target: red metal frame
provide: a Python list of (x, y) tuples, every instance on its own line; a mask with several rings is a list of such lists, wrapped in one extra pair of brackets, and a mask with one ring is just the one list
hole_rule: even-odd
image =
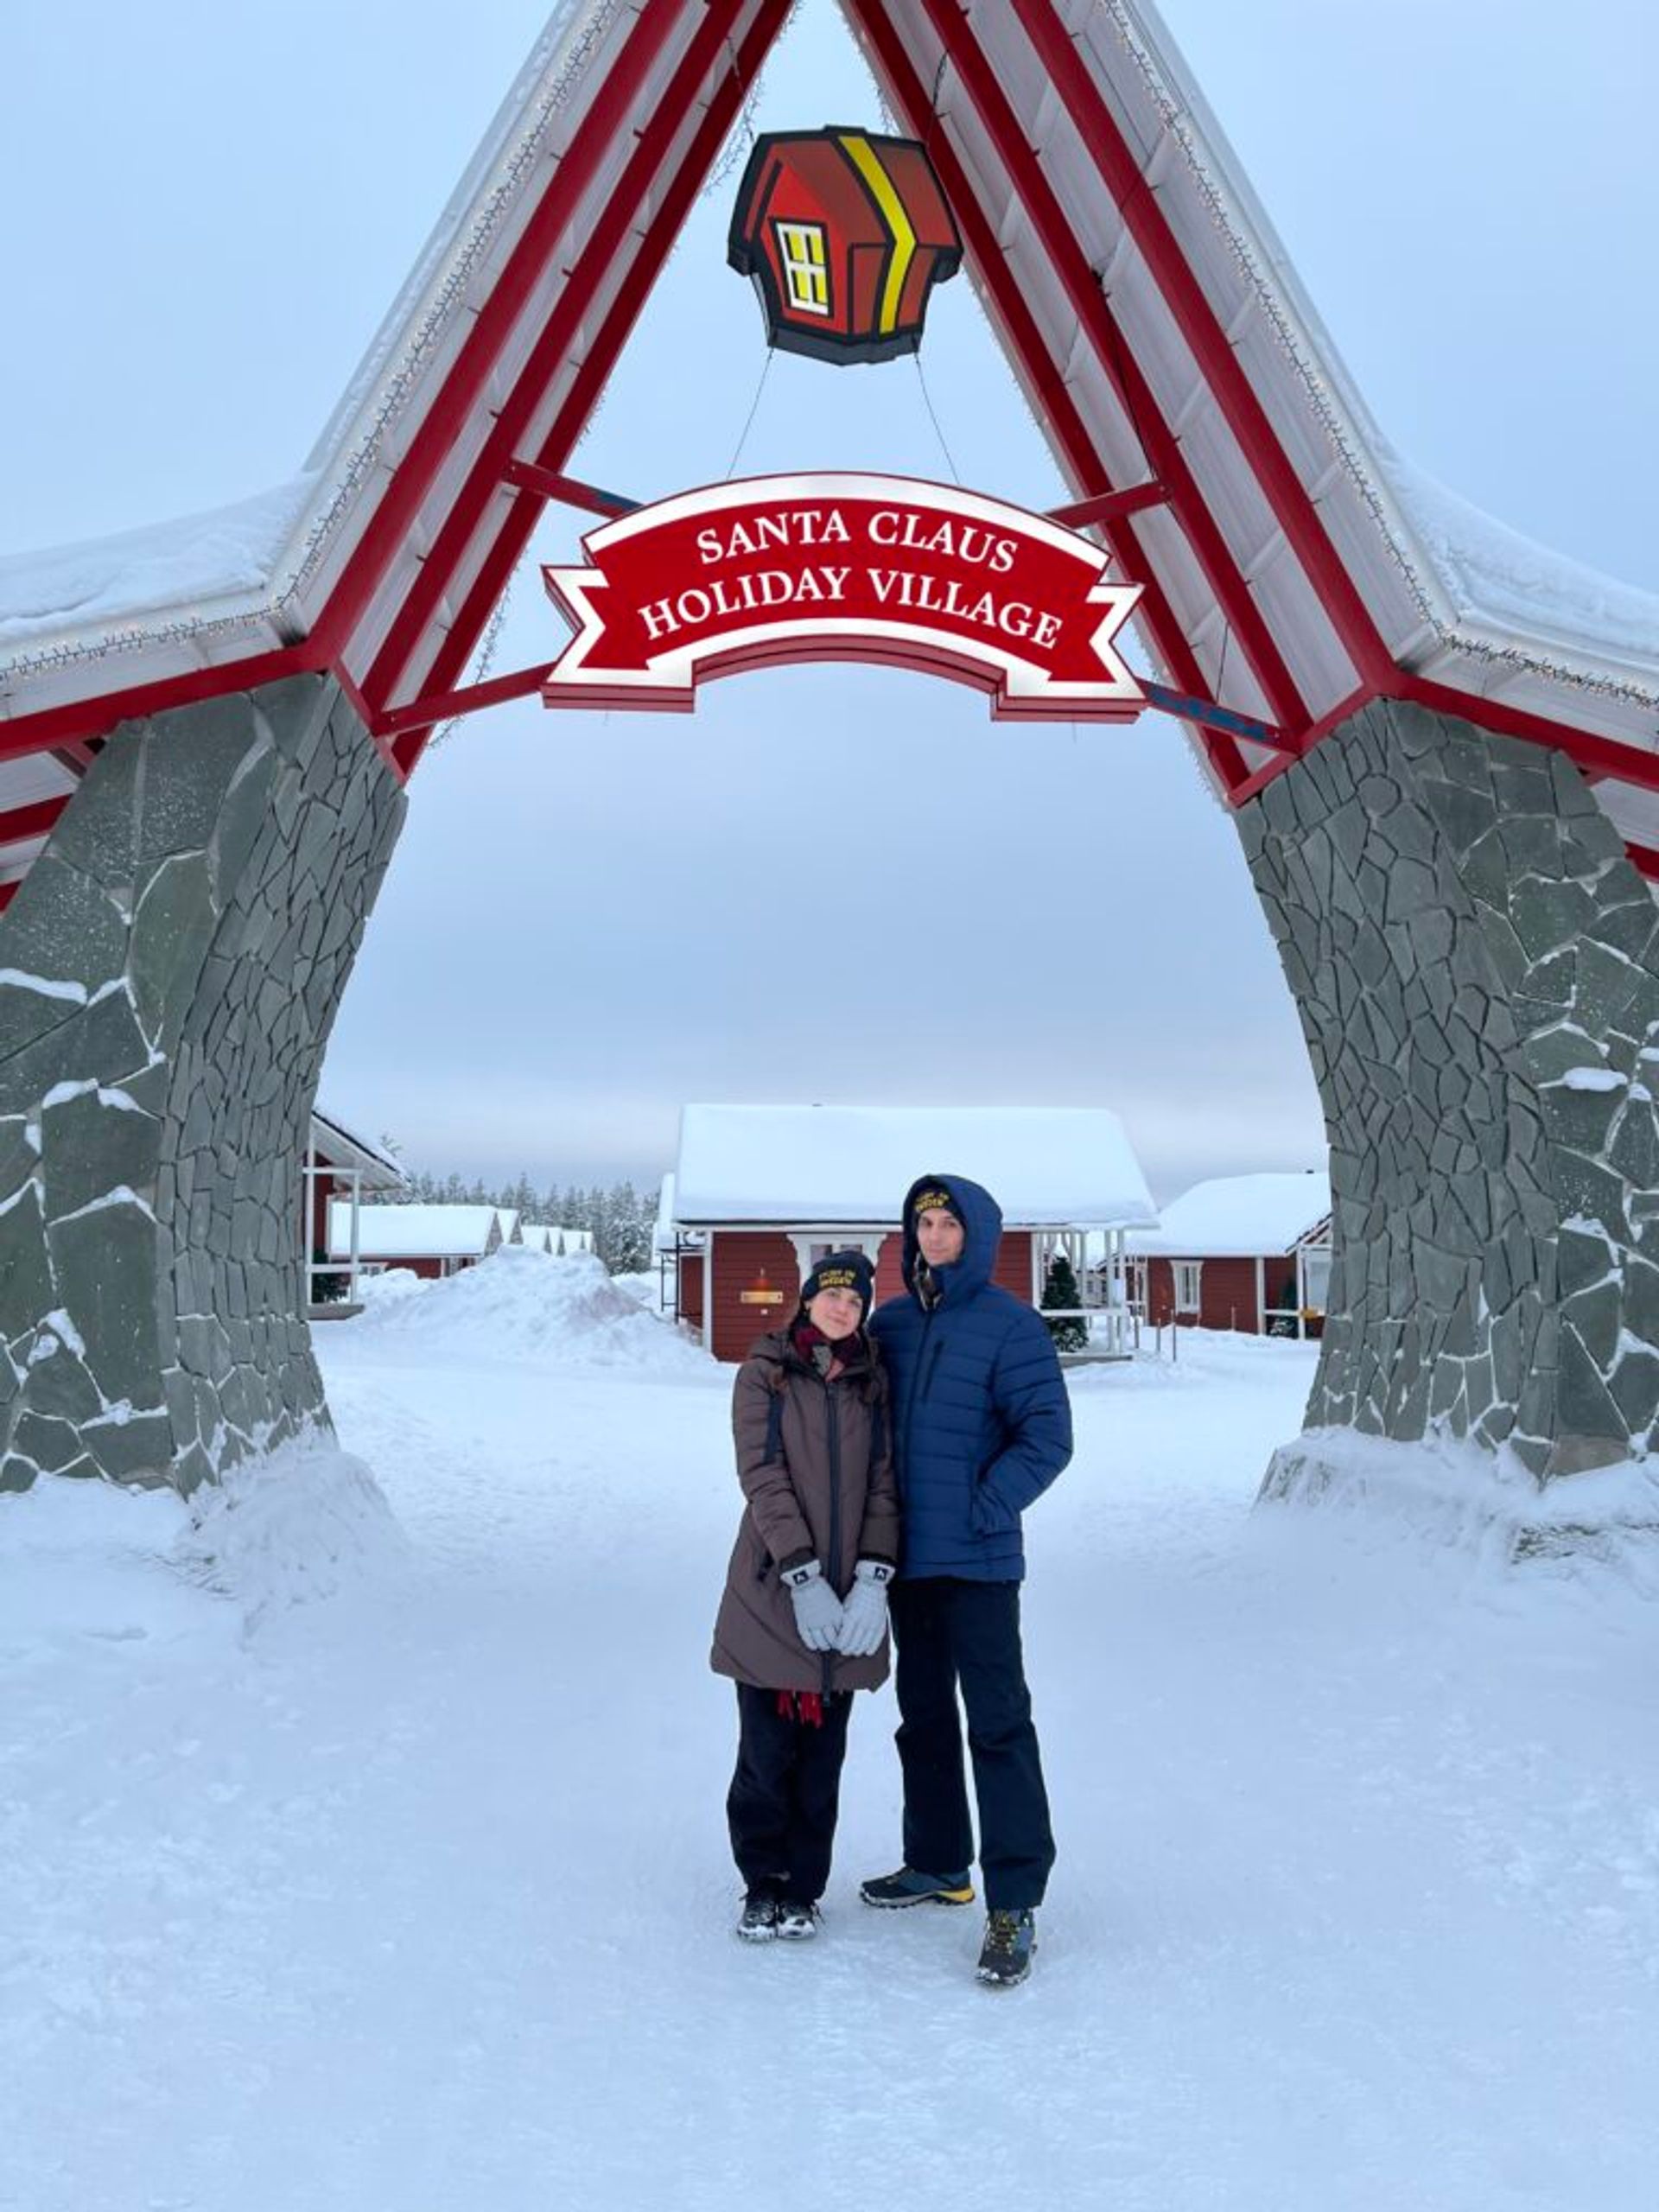
[(1017, 18), (1042, 64), (1217, 400), (1224, 418), (1254, 469), (1275, 518), (1311, 581), (1360, 677), (1381, 686), (1394, 664), (1363, 598), (1275, 435), (1254, 388), (1141, 171), (1052, 0), (1023, 0)]
[(1307, 706), (1192, 474), (1184, 452), (1121, 332), (1109, 303), (1003, 88), (955, 0), (921, 0), (958, 80), (969, 97), (1102, 367), (1140, 438), (1154, 474), (1165, 485), (1198, 565), (1257, 682), (1273, 720), (1285, 729), (1300, 729), (1309, 719)]
[[(483, 398), (500, 353), (617, 134), (625, 127), (632, 104), (684, 10), (684, 0), (644, 0), (633, 28), (559, 162), (533, 216), (480, 312), (462, 349), (331, 596), (317, 631), (330, 661), (340, 658), (407, 533), (415, 514), (469, 416)], [(374, 704), (387, 703), (372, 673), (363, 690)], [(430, 603), (431, 556), (423, 569), (423, 601)]]
[[(645, 302), (703, 178), (788, 13), (788, 0), (766, 0), (746, 40), (719, 80), (705, 117), (660, 202), (619, 290), (534, 461), (514, 454), (501, 466), (501, 478), (519, 485), (521, 495), (502, 512), (495, 537), (429, 671), (428, 683), (442, 688), (455, 683), (523, 556), (549, 497), (540, 487), (550, 480), (569, 483), (562, 472)], [(586, 269), (588, 293), (602, 280), (606, 265), (587, 255), (569, 281), (573, 290)], [(404, 750), (405, 772), (411, 771), (423, 740)]]
[(0, 812), (0, 847), (48, 834), (67, 804), (72, 793), (63, 794)]
[[(925, 139), (976, 263), (1006, 351), (1020, 366), (1046, 417), (1052, 436), (1076, 481), (1101, 484), (1108, 474), (1074, 401), (1003, 258), (996, 238), (949, 139), (934, 125), (930, 96), (883, 9), (868, 0), (851, 0), (851, 10), (880, 69), (888, 97), (913, 134)], [(1182, 695), (1202, 697), (1209, 690), (1208, 681), (1155, 576), (1141, 579), (1136, 563), (1125, 558), (1122, 535), (1109, 523), (1101, 522), (1099, 531), (1125, 575), (1146, 583), (1139, 616), (1166, 671)], [(1202, 740), (1213, 771), (1229, 791), (1247, 777), (1250, 770), (1230, 739), (1218, 734)]]
[(428, 732), (444, 722), (492, 706), (538, 692), (545, 680), (550, 664), (542, 661), (533, 666), (442, 694), (428, 696), (387, 711), (378, 721), (381, 734), (394, 741)]
[[(566, 474), (565, 467), (705, 173), (787, 13), (788, 0), (763, 0), (736, 52), (731, 36), (748, 0), (638, 0), (633, 23), (308, 638), (296, 644), (0, 721), (0, 759), (47, 748), (87, 766), (95, 741), (120, 722), (302, 672), (335, 676), (395, 772), (407, 775), (436, 723), (536, 689), (540, 668), (465, 686), (459, 681), (550, 499), (604, 515), (632, 504)], [(1052, 0), (1020, 0), (1016, 16), (1151, 273), (1362, 682), (1348, 700), (1312, 721), (1238, 564), (1230, 556), (959, 0), (922, 0), (924, 10), (1001, 161), (1126, 411), (1141, 428), (1156, 481), (1098, 492), (1054, 509), (1057, 520), (1097, 530), (1127, 577), (1137, 576), (1135, 515), (1159, 505), (1173, 510), (1276, 718), (1271, 726), (1219, 708), (1160, 587), (1147, 582), (1140, 615), (1170, 678), (1160, 703), (1192, 720), (1230, 804), (1240, 805), (1371, 697), (1405, 698), (1564, 752), (1588, 775), (1659, 791), (1659, 758), (1397, 668), (1128, 144)], [(697, 24), (547, 323), (361, 681), (346, 664), (354, 640), (463, 426), (484, 406), (502, 353), (593, 179), (676, 31), (695, 13)], [(849, 0), (849, 10), (912, 132), (927, 138), (1001, 331), (1075, 482), (1102, 485), (1103, 459), (1001, 254), (995, 237), (881, 0)], [(520, 454), (515, 444), (569, 354), (647, 194), (656, 191), (651, 224), (537, 454)], [(394, 702), (486, 527), (491, 540), (411, 701)], [(675, 134), (723, 47), (732, 56), (692, 142), (665, 182), (660, 173)], [(65, 800), (0, 816), (0, 840), (46, 834)], [(1234, 736), (1276, 749), (1274, 760), (1252, 767)], [(1630, 856), (1645, 874), (1659, 876), (1659, 856), (1632, 845)]]
[(503, 480), (539, 495), (544, 501), (556, 501), (608, 518), (631, 511), (638, 503), (561, 473), (522, 461), (512, 461), (503, 473)]
[(1051, 518), (1069, 527), (1078, 529), (1127, 518), (1148, 508), (1170, 505), (1170, 495), (1162, 484), (1154, 482), (1065, 504), (1048, 511)]
[[(435, 610), (465, 560), (477, 529), (515, 460), (527, 425), (569, 357), (573, 340), (608, 273), (689, 108), (720, 53), (741, 0), (728, 0), (726, 7), (702, 10), (700, 24), (591, 232), (524, 367), (495, 417), (482, 450), (435, 536), (425, 561), (362, 683), (365, 695), (378, 711), (388, 708), (432, 620)], [(543, 254), (558, 241), (575, 202), (569, 199), (563, 219), (543, 239)], [(474, 636), (460, 650), (463, 663), (477, 641)], [(642, 24), (665, 0), (652, 0)], [(429, 680), (445, 681), (435, 661)]]

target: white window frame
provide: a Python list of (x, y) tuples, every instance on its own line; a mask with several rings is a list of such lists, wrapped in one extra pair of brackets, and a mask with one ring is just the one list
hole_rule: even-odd
[(787, 304), (792, 311), (830, 318), (832, 312), (830, 294), (826, 227), (809, 220), (777, 219), (773, 219), (780, 266), (784, 275)]
[(853, 1226), (839, 1230), (833, 1225), (820, 1224), (807, 1230), (787, 1232), (797, 1259), (798, 1280), (804, 1283), (815, 1264), (814, 1247), (822, 1247), (817, 1256), (821, 1257), (834, 1250), (858, 1249), (868, 1258), (874, 1272), (879, 1263), (880, 1255), (888, 1231)]
[(1201, 1311), (1201, 1281), (1203, 1262), (1198, 1260), (1176, 1260), (1172, 1262), (1174, 1309), (1177, 1315), (1198, 1315)]

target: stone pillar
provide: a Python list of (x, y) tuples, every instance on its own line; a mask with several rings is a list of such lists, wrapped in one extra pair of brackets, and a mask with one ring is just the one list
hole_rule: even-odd
[[(1329, 1317), (1306, 1421), (1409, 1442), (1443, 1434), (1511, 1450), (1540, 1482), (1644, 1455), (1659, 1415), (1659, 1131), (1649, 1082), (1659, 1064), (1659, 933), (1653, 896), (1567, 757), (1404, 704), (1375, 702), (1269, 786), (1237, 817), (1249, 865), (1297, 1003), (1323, 1102), (1331, 1148), (1335, 1245)], [(1268, 1495), (1306, 1478), (1306, 1456), (1287, 1448), (1268, 1471)]]
[(105, 746), (0, 924), (0, 1488), (25, 1489), (42, 1472), (93, 1476), (190, 1490), (327, 1415), (307, 1325), (301, 1167), (322, 1050), (404, 810), (403, 791), (333, 681), (307, 676), (122, 727)]

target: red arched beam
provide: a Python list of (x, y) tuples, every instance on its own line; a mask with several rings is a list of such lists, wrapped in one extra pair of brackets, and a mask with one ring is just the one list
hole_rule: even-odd
[[(996, 238), (948, 137), (934, 127), (928, 95), (884, 10), (854, 1), (854, 10), (871, 51), (877, 56), (893, 103), (915, 137), (925, 138), (1000, 326), (1006, 350), (1022, 368), (1072, 474), (1082, 484), (1103, 482), (1108, 474), (1090, 433), (1002, 256)], [(1141, 576), (1139, 563), (1125, 558), (1122, 532), (1101, 523), (1100, 534), (1123, 574), (1146, 584), (1137, 619), (1145, 622), (1155, 651), (1177, 688), (1186, 696), (1205, 696), (1209, 682), (1154, 575)], [(1229, 791), (1249, 776), (1249, 767), (1229, 737), (1206, 734), (1204, 741), (1213, 770)]]
[(48, 834), (67, 805), (72, 794), (66, 793), (0, 812), (0, 847)]
[(1332, 625), (1362, 679), (1382, 684), (1394, 664), (1363, 597), (1331, 541), (1321, 518), (1299, 480), (1234, 349), (1110, 111), (1051, 0), (1024, 0), (1019, 19), (1156, 283), (1297, 558), (1317, 590)]
[[(427, 685), (442, 690), (455, 684), (522, 556), (549, 497), (566, 495), (550, 487), (571, 483), (561, 472), (581, 436), (707, 173), (787, 14), (789, 0), (767, 0), (729, 69), (719, 79), (709, 108), (660, 203), (535, 461), (512, 454), (512, 439), (494, 437), (480, 461), (478, 513), (501, 480), (518, 486), (520, 496), (501, 512), (492, 543), (428, 672)], [(603, 279), (607, 257), (586, 252), (567, 289), (589, 298)], [(620, 186), (616, 195), (625, 226), (635, 210)], [(424, 740), (402, 748), (410, 769)], [(556, 375), (563, 350), (546, 374)]]
[[(341, 657), (467, 418), (480, 404), (503, 347), (613, 143), (624, 130), (635, 99), (682, 12), (683, 0), (645, 0), (622, 52), (617, 56), (499, 276), (496, 279), (455, 361), (330, 596), (314, 635), (331, 662)], [(366, 682), (364, 690), (376, 706), (386, 703)]]
[[(365, 694), (378, 710), (389, 706), (445, 592), (452, 586), (492, 499), (496, 496), (534, 412), (569, 359), (572, 345), (692, 105), (724, 47), (737, 0), (702, 10), (702, 22), (590, 233), (524, 365), (493, 423), (480, 454), (435, 537), (431, 549), (363, 683)], [(778, 0), (766, 0), (747, 44), (758, 66), (787, 12)], [(722, 75), (726, 106), (742, 76), (741, 67)], [(709, 140), (706, 117), (694, 143), (701, 148)], [(459, 658), (463, 663), (477, 639), (464, 640)], [(445, 679), (435, 665), (431, 672), (440, 685)]]
[(1192, 474), (1185, 456), (1122, 333), (1099, 283), (1001, 86), (955, 0), (922, 0), (944, 51), (990, 137), (1101, 367), (1112, 383), (1128, 421), (1135, 427), (1154, 474), (1163, 482), (1195, 557), (1268, 702), (1268, 718), (1287, 732), (1300, 732), (1310, 720), (1309, 711), (1271, 631)]

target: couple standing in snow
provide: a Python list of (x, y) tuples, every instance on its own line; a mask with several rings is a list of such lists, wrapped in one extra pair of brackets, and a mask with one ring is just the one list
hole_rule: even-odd
[(747, 1892), (736, 1932), (749, 1941), (813, 1937), (830, 1868), (852, 1694), (886, 1680), (889, 1614), (897, 1649), (898, 1745), (904, 1783), (903, 1866), (860, 1885), (871, 1907), (971, 1904), (974, 1848), (957, 1698), (966, 1708), (988, 1914), (978, 1978), (1001, 1986), (1026, 1979), (1054, 1845), (1020, 1643), (1020, 1516), (1071, 1456), (1070, 1407), (1052, 1341), (1039, 1315), (992, 1281), (1002, 1217), (989, 1193), (965, 1178), (928, 1174), (913, 1185), (903, 1205), (903, 1292), (872, 1315), (874, 1269), (861, 1251), (831, 1253), (808, 1274), (792, 1324), (760, 1339), (738, 1374), (733, 1401), (737, 1469), (747, 1502), (715, 1630), (712, 1667), (736, 1681), (741, 1740), (727, 1808), (734, 1854)]

